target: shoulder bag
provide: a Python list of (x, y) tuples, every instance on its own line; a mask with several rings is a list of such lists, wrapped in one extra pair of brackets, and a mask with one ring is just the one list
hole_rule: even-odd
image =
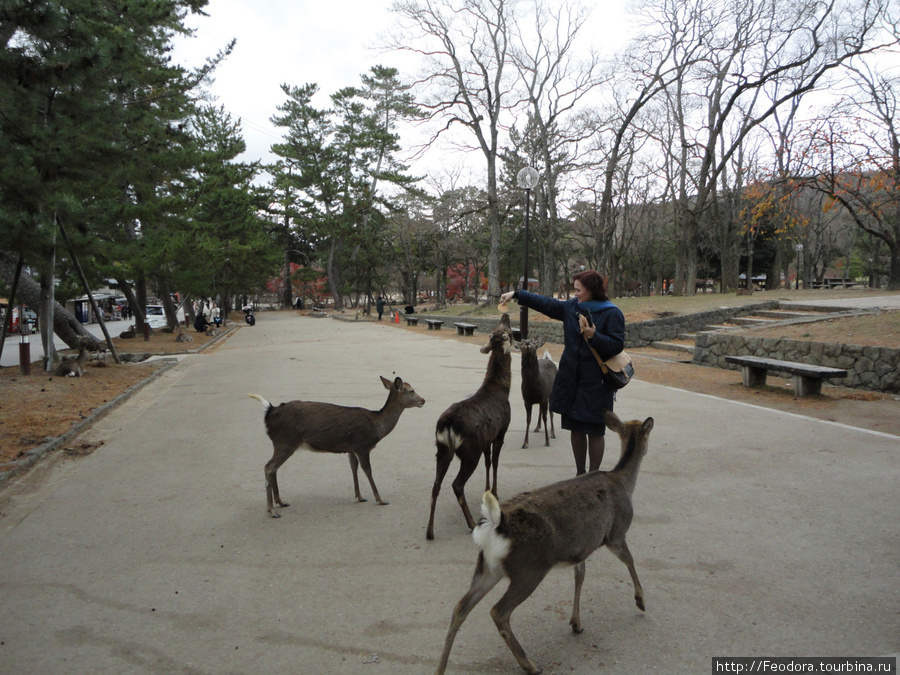
[(608, 388), (614, 391), (621, 389), (629, 383), (633, 376), (634, 370), (631, 358), (624, 350), (618, 354), (604, 361), (590, 344), (586, 335), (584, 337), (585, 341), (600, 366), (606, 384)]

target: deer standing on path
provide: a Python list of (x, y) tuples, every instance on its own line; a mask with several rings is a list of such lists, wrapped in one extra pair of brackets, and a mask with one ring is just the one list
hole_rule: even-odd
[[(521, 353), (521, 390), (526, 411), (526, 429), (525, 438), (522, 448), (529, 448), (529, 431), (531, 422), (533, 406), (539, 405), (538, 420), (534, 431), (538, 433), (543, 423), (545, 434), (545, 446), (549, 446), (550, 437), (555, 439), (555, 430), (553, 426), (553, 414), (549, 409), (549, 402), (558, 368), (550, 357), (549, 352), (545, 352), (543, 358), (537, 359), (537, 351), (545, 342), (531, 339), (521, 340), (517, 345)], [(550, 422), (548, 427), (548, 413)]]
[(359, 494), (358, 469), (361, 464), (378, 505), (388, 505), (380, 496), (372, 476), (370, 454), (378, 442), (393, 430), (404, 410), (413, 407), (422, 407), (426, 401), (398, 376), (393, 382), (381, 376), (382, 383), (389, 392), (386, 403), (380, 412), (319, 402), (293, 401), (274, 406), (261, 396), (254, 394), (248, 395), (261, 402), (265, 410), (265, 421), (267, 433), (273, 443), (274, 451), (272, 458), (265, 466), (266, 488), (268, 512), (274, 518), (281, 517), (274, 509), (274, 503), (283, 508), (290, 505), (281, 500), (277, 480), (277, 469), (300, 447), (316, 452), (347, 453), (351, 464), (356, 499), (360, 502), (367, 501)]
[[(485, 489), (497, 494), (497, 473), (499, 457), (511, 416), (509, 397), (511, 385), (511, 349), (513, 341), (509, 315), (503, 314), (500, 324), (491, 332), (488, 343), (480, 349), (482, 353), (490, 353), (485, 379), (476, 393), (471, 397), (450, 406), (440, 417), (436, 425), (436, 476), (432, 491), (430, 515), (426, 536), (428, 540), (433, 540), (435, 507), (442, 483), (455, 454), (460, 460), (460, 471), (451, 485), (470, 530), (476, 526), (465, 498), (464, 486), (476, 468), (480, 457), (484, 457), (486, 472)], [(493, 472), (493, 484), (491, 484), (491, 468)]]
[(513, 633), (510, 624), (511, 613), (531, 595), (552, 567), (560, 565), (575, 565), (575, 593), (570, 623), (575, 634), (583, 631), (580, 619), (580, 596), (585, 574), (585, 559), (604, 544), (627, 566), (635, 589), (635, 603), (641, 611), (645, 610), (643, 593), (625, 537), (633, 516), (632, 497), (640, 464), (647, 451), (649, 434), (653, 427), (653, 420), (623, 422), (609, 410), (605, 416), (607, 426), (621, 437), (622, 455), (616, 467), (610, 472), (595, 471), (515, 496), (501, 506), (493, 494), (484, 492), (482, 509), (483, 518), (472, 535), (480, 551), (470, 588), (455, 606), (437, 672), (444, 673), (455, 636), (471, 610), (505, 576), (510, 580), (508, 589), (491, 610), (491, 615), (498, 629), (520, 666), (531, 675), (543, 672), (526, 655)]

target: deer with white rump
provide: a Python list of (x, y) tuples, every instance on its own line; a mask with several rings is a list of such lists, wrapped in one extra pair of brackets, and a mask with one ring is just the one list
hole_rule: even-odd
[[(470, 530), (476, 526), (465, 498), (464, 486), (477, 467), (480, 456), (484, 457), (486, 476), (485, 489), (497, 494), (497, 473), (499, 456), (510, 421), (511, 413), (509, 399), (511, 384), (511, 350), (513, 342), (509, 314), (503, 314), (500, 324), (491, 332), (488, 343), (480, 349), (482, 353), (490, 353), (484, 381), (475, 394), (450, 406), (440, 417), (436, 425), (436, 476), (432, 491), (430, 515), (426, 536), (428, 540), (433, 540), (435, 508), (442, 482), (455, 454), (460, 460), (460, 471), (451, 485)], [(493, 470), (493, 484), (491, 484), (491, 470)]]
[[(549, 409), (549, 403), (556, 375), (558, 368), (550, 357), (549, 352), (545, 352), (544, 357), (538, 360), (537, 351), (545, 342), (531, 339), (525, 339), (516, 344), (521, 353), (521, 390), (526, 411), (526, 429), (525, 438), (522, 448), (529, 448), (529, 430), (531, 422), (533, 406), (538, 404), (539, 408), (537, 424), (534, 431), (539, 432), (543, 423), (545, 435), (545, 446), (549, 446), (550, 437), (555, 439), (555, 430), (553, 426), (553, 413)], [(550, 422), (548, 427), (548, 413)]]
[(520, 666), (531, 675), (543, 672), (526, 655), (513, 633), (510, 624), (511, 612), (530, 596), (553, 567), (575, 565), (575, 595), (570, 623), (575, 634), (583, 631), (580, 616), (580, 596), (585, 574), (585, 559), (604, 544), (627, 566), (634, 586), (636, 606), (643, 612), (645, 608), (643, 593), (625, 537), (633, 516), (632, 497), (640, 464), (647, 451), (649, 434), (653, 427), (653, 420), (623, 422), (609, 410), (605, 415), (606, 425), (621, 437), (622, 454), (616, 467), (610, 472), (595, 471), (515, 496), (501, 506), (492, 493), (484, 492), (482, 509), (483, 517), (472, 536), (480, 551), (470, 588), (455, 606), (437, 672), (444, 673), (455, 636), (471, 610), (504, 576), (510, 579), (509, 588), (491, 610), (491, 615), (498, 629)]
[(261, 396), (254, 394), (248, 395), (261, 402), (265, 410), (266, 431), (274, 446), (273, 456), (265, 466), (266, 488), (268, 512), (274, 518), (280, 518), (273, 506), (286, 507), (290, 505), (281, 500), (277, 480), (277, 469), (299, 448), (328, 453), (347, 453), (351, 464), (356, 499), (360, 502), (366, 501), (360, 494), (357, 469), (362, 466), (377, 503), (383, 505), (389, 504), (381, 498), (372, 476), (370, 454), (379, 441), (394, 429), (403, 411), (412, 407), (422, 407), (426, 401), (398, 376), (393, 382), (381, 376), (382, 383), (389, 392), (386, 403), (380, 412), (319, 402), (293, 401), (274, 406)]

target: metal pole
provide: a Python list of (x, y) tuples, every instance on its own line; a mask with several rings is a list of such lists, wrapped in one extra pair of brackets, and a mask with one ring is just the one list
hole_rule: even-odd
[[(528, 290), (529, 266), (529, 222), (530, 200), (530, 189), (526, 189), (525, 229), (524, 267), (522, 290)], [(521, 336), (524, 341), (528, 336), (528, 308), (522, 304), (520, 307), (520, 328)]]

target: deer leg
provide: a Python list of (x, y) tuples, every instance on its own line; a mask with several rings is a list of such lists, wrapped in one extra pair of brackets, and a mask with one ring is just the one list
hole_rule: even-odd
[(491, 491), (495, 497), (498, 497), (497, 486), (497, 479), (499, 459), (500, 452), (504, 441), (505, 429), (492, 444), (492, 459), (491, 459), (493, 479), (491, 489)]
[(544, 401), (540, 403), (539, 420), (543, 422), (544, 429), (545, 435), (545, 446), (549, 448), (549, 428), (547, 422), (548, 407), (548, 403)]
[(274, 510), (274, 503), (281, 507), (287, 507), (290, 505), (282, 501), (280, 497), (277, 480), (277, 470), (293, 453), (293, 449), (285, 450), (276, 446), (272, 459), (265, 465), (265, 469), (267, 500), (268, 513), (274, 518), (280, 518), (280, 514), (277, 514)]
[[(358, 460), (368, 480), (376, 501), (380, 505), (386, 505), (389, 503), (381, 498), (374, 481), (371, 468), (369, 453), (365, 452), (358, 455)], [(359, 494), (358, 483), (356, 477), (356, 472), (354, 469), (354, 480), (357, 491), (357, 496), (359, 499)], [(360, 499), (360, 501), (366, 501), (361, 499)]]
[(585, 560), (574, 566), (575, 590), (572, 615), (570, 621), (573, 631), (578, 634), (583, 633), (583, 628), (580, 621), (580, 597), (585, 576)]
[(440, 661), (436, 673), (442, 675), (446, 668), (451, 650), (456, 634), (470, 612), (494, 587), (504, 576), (501, 567), (491, 572), (485, 566), (483, 553), (480, 552), (470, 588), (455, 606)]
[(426, 534), (427, 540), (433, 540), (434, 536), (433, 532), (435, 511), (437, 499), (444, 479), (450, 465), (454, 454), (452, 450), (439, 446), (436, 463), (436, 478), (433, 486), (431, 499), (430, 516)]
[(548, 414), (550, 422), (551, 427), (551, 431), (550, 436), (551, 438), (555, 439), (555, 430), (553, 420), (553, 412), (549, 410), (549, 403), (548, 406)]
[(465, 498), (464, 489), (466, 483), (477, 467), (477, 458), (473, 460), (461, 462), (460, 470), (452, 485), (453, 491), (462, 510), (468, 526), (470, 530), (474, 529), (476, 524), (472, 516)]
[[(529, 447), (529, 432), (532, 416), (532, 404), (525, 404), (526, 412), (526, 428), (525, 439), (522, 448), (524, 449)], [(538, 418), (538, 423), (540, 423), (540, 418)], [(539, 429), (535, 429), (536, 432)]]
[(358, 474), (359, 460), (355, 453), (351, 451), (348, 454), (352, 472), (355, 496), (358, 502), (365, 502), (367, 500), (361, 496), (358, 479)]
[(523, 573), (510, 581), (510, 586), (490, 612), (501, 636), (509, 647), (520, 666), (530, 675), (537, 675), (543, 671), (529, 659), (513, 633), (510, 624), (510, 617), (515, 608), (530, 596), (546, 575), (548, 569), (533, 569)]
[(642, 587), (637, 576), (632, 556), (626, 542), (624, 540), (619, 544), (607, 545), (610, 549), (627, 567), (631, 576), (635, 591), (635, 599), (636, 605), (641, 611), (645, 611), (645, 607)]

